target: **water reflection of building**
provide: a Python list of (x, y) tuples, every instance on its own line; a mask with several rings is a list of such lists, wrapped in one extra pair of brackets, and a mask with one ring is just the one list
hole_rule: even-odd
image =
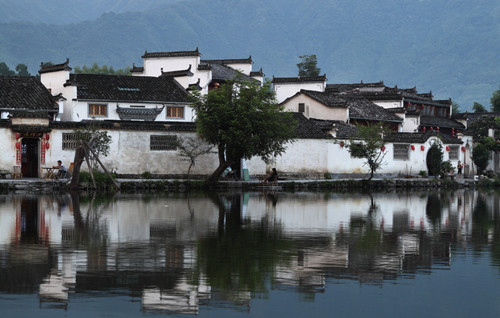
[[(221, 232), (221, 227), (230, 226), (231, 214), (240, 212), (239, 227), (230, 230), (251, 229), (253, 225), (268, 232), (279, 232), (279, 237), (287, 242), (286, 260), (275, 264), (272, 280), (275, 288), (295, 288), (306, 293), (322, 292), (328, 279), (350, 279), (372, 284), (382, 284), (389, 279), (410, 278), (420, 272), (438, 267), (446, 269), (453, 260), (452, 247), (466, 244), (473, 231), (473, 213), (478, 201), (477, 191), (461, 190), (453, 194), (437, 192), (420, 194), (390, 193), (368, 195), (307, 193), (276, 193), (272, 196), (256, 194), (225, 195), (221, 205), (205, 196), (187, 198), (181, 195), (158, 198), (151, 198), (122, 195), (112, 200), (97, 204), (91, 200), (82, 201), (78, 206), (70, 197), (59, 198), (45, 197), (36, 198), (0, 197), (0, 290), (16, 292), (38, 292), (43, 305), (66, 309), (73, 293), (85, 293), (97, 290), (118, 290), (141, 301), (141, 309), (146, 312), (170, 312), (197, 314), (201, 305), (232, 303), (247, 309), (255, 291), (250, 289), (221, 290), (210, 285), (211, 278), (198, 265), (200, 260), (199, 241)], [(485, 195), (480, 198), (486, 206), (486, 218), (499, 219), (499, 197)]]

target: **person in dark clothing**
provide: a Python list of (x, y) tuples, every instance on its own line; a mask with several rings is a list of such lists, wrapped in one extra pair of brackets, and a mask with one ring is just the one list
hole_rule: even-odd
[(278, 177), (277, 171), (276, 168), (272, 168), (272, 172), (270, 173), (268, 179), (267, 177), (266, 182), (272, 182), (277, 181)]

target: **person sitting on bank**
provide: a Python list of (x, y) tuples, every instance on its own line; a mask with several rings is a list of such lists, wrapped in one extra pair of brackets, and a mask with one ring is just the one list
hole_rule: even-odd
[(57, 163), (58, 165), (53, 167), (54, 169), (58, 169), (57, 177), (59, 178), (67, 173), (67, 169), (64, 164), (63, 164), (61, 160), (58, 160)]
[(223, 174), (223, 177), (226, 178), (231, 178), (235, 180), (235, 181), (237, 180), (236, 175), (230, 166), (229, 166), (224, 170)]
[(272, 168), (272, 170), (270, 174), (269, 173), (269, 177), (264, 181), (267, 182), (274, 182), (278, 180), (278, 174), (276, 168)]

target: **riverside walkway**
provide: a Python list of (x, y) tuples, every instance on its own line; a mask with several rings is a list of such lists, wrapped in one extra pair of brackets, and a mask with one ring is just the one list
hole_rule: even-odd
[[(324, 179), (293, 179), (279, 180), (277, 185), (267, 185), (260, 182), (255, 178), (248, 181), (220, 181), (216, 186), (208, 189), (256, 191), (261, 190), (274, 190), (307, 191), (330, 190), (357, 189), (377, 190), (396, 189), (454, 188), (475, 187), (480, 181), (469, 178), (448, 179), (428, 178), (374, 178), (370, 181), (357, 177), (350, 178), (343, 176), (342, 178)], [(191, 188), (202, 188), (203, 180), (195, 179), (188, 180), (178, 179), (141, 179), (119, 178), (115, 180), (123, 191), (146, 191), (150, 190), (161, 191), (185, 191)], [(0, 190), (17, 192), (36, 193), (65, 192), (69, 190), (69, 179), (55, 180), (57, 181), (38, 178), (24, 178), (22, 179), (0, 179)], [(91, 190), (92, 185), (88, 183), (82, 183), (81, 190)]]

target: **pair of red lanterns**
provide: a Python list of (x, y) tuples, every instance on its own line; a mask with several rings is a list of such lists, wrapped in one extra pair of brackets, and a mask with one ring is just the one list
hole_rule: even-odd
[[(420, 146), (421, 151), (424, 151), (425, 150), (425, 146), (423, 145)], [(415, 146), (413, 145), (410, 146), (410, 147), (413, 152), (415, 150)]]

